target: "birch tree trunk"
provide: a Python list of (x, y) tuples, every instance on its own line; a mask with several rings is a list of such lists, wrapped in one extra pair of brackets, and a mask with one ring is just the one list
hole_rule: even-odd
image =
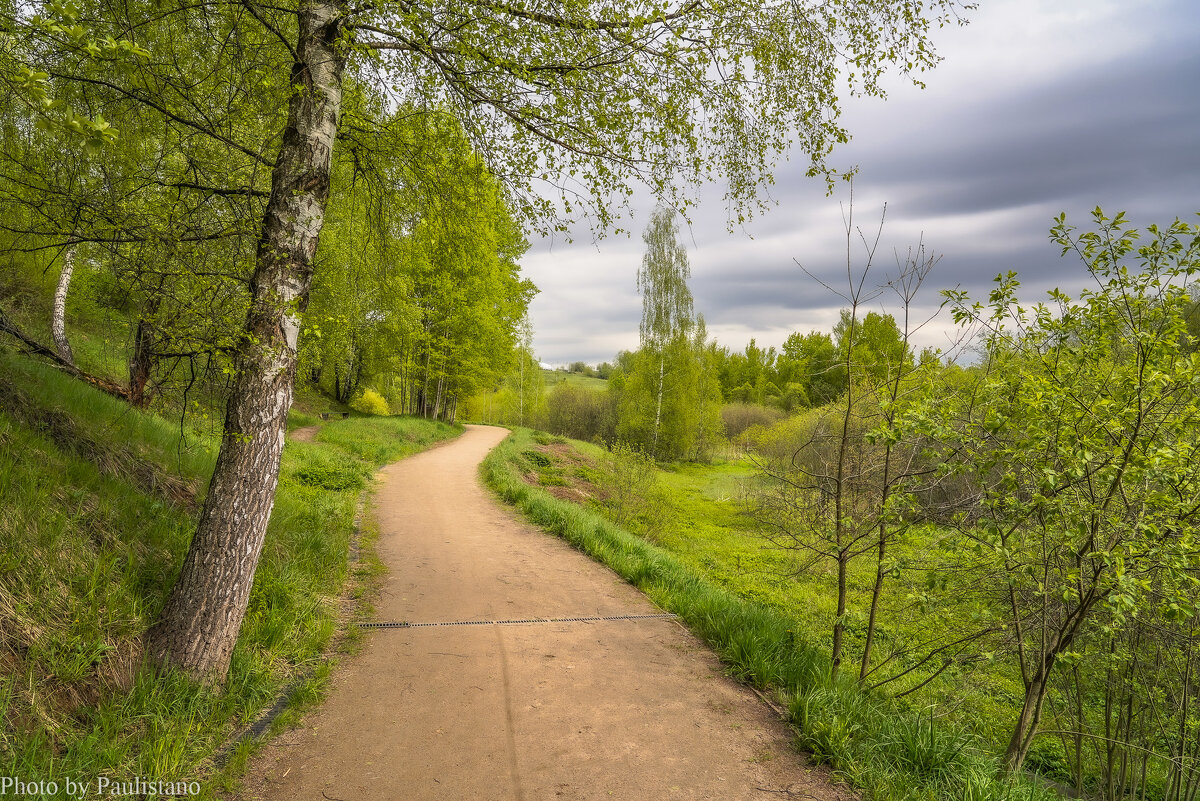
[(660, 366), (658, 379), (656, 408), (654, 426), (651, 457), (657, 460), (657, 447), (661, 422), (661, 416), (665, 375), (665, 344), (660, 352)]
[(74, 253), (72, 247), (67, 247), (63, 253), (63, 266), (58, 281), (54, 298), (52, 317), (52, 337), (58, 354), (69, 364), (74, 365), (73, 353), (66, 335), (65, 324), (65, 307), (74, 268)]
[(237, 375), (227, 407), (223, 439), (196, 534), (159, 622), (150, 632), (148, 648), (153, 659), (208, 682), (223, 682), (245, 612), (274, 500), (295, 373), (299, 316), (307, 302), (315, 254), (329, 192), (332, 150), (339, 121), (345, 55), (337, 44), (344, 13), (343, 0), (306, 0), (298, 10), (299, 40), (291, 78), (293, 89), (256, 256), (256, 266), (251, 283), (252, 300), (237, 357)]

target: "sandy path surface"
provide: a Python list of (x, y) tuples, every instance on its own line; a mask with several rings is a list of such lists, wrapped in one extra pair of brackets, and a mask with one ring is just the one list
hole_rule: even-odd
[[(848, 791), (832, 787), (790, 747), (790, 733), (758, 698), (723, 675), (715, 656), (672, 619), (593, 622), (458, 625), (376, 630), (361, 653), (338, 668), (327, 701), (296, 729), (271, 742), (252, 762), (241, 797), (247, 799), (362, 801), (622, 799), (628, 801), (671, 799), (850, 799)], [(382, 532), (379, 550), (390, 571), (377, 606), (377, 620), (434, 623), (661, 613), (641, 593), (567, 545), (521, 521), (482, 487), (475, 466), (508, 433), (502, 429), (471, 426), (460, 439), (385, 468), (375, 505)]]
[(320, 425), (314, 425), (312, 426), (302, 427), (294, 429), (287, 435), (290, 439), (296, 441), (311, 442), (315, 440), (315, 437), (320, 428)]

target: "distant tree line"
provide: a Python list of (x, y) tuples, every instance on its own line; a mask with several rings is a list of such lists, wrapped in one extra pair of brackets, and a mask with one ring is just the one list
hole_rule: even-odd
[(572, 363), (565, 369), (568, 373), (601, 379), (608, 379), (613, 371), (613, 365), (607, 361), (601, 362), (594, 367), (582, 361), (577, 361)]

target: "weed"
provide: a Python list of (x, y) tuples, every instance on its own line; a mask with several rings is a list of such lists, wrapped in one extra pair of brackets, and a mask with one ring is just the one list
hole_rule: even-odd
[(316, 449), (303, 466), (299, 467), (292, 475), (303, 484), (328, 490), (338, 490), (361, 489), (365, 484), (369, 473), (364, 464), (345, 455), (329, 453)]
[(544, 454), (536, 450), (527, 450), (522, 453), (525, 460), (538, 467), (549, 467), (552, 461)]

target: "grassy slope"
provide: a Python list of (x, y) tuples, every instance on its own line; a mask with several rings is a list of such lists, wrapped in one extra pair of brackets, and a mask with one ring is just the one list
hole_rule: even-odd
[(357, 499), (374, 468), (457, 433), (449, 426), (404, 418), (331, 420), (312, 443), (288, 443), (274, 513), (225, 693), (213, 694), (174, 675), (157, 679), (139, 669), (140, 638), (160, 610), (187, 547), (218, 443), (207, 436), (180, 436), (178, 424), (142, 413), (24, 358), (0, 352), (0, 577), (0, 774), (45, 779), (140, 776), (160, 780), (189, 780), (211, 774), (211, 756), (235, 730), (272, 702), (284, 686), (316, 665), (339, 627), (340, 599), (350, 569), (347, 557)]
[[(659, 473), (659, 481), (677, 524), (664, 528), (658, 537), (665, 547), (730, 591), (788, 615), (813, 642), (829, 642), (836, 613), (836, 581), (831, 562), (809, 563), (807, 552), (781, 549), (764, 540), (739, 510), (739, 502), (753, 481), (754, 469), (745, 462), (706, 465), (684, 464)], [(906, 700), (915, 708), (935, 707), (939, 714), (955, 718), (991, 747), (1000, 751), (1007, 741), (1021, 690), (1020, 681), (1005, 664), (967, 670), (954, 666)], [(927, 639), (931, 630), (954, 631), (957, 621), (969, 619), (971, 603), (940, 595), (930, 599), (920, 582), (923, 572), (903, 570), (884, 587), (884, 612), (876, 629), (875, 663), (892, 649)], [(874, 563), (866, 557), (851, 564), (849, 579), (850, 606), (846, 616), (846, 667), (856, 673), (865, 640), (867, 614), (874, 576)], [(914, 530), (907, 539), (894, 540), (891, 550), (894, 559), (919, 563), (939, 547), (935, 538)], [(887, 687), (890, 693), (900, 693), (929, 679), (929, 669), (917, 669)], [(894, 674), (911, 665), (913, 660), (900, 657), (893, 663)], [(911, 608), (917, 595), (924, 599), (920, 612)], [(886, 671), (875, 676), (875, 681), (887, 675)]]
[(547, 390), (560, 383), (566, 383), (597, 391), (603, 391), (607, 389), (608, 384), (607, 380), (575, 373), (571, 373), (563, 371), (542, 369), (544, 380)]
[[(758, 542), (744, 550), (736, 545), (738, 522), (705, 506), (731, 494), (743, 472), (732, 465), (710, 472), (687, 466), (665, 477), (677, 520), (659, 530), (661, 548), (621, 529), (593, 511), (556, 498), (543, 489), (528, 484), (521, 476), (532, 476), (550, 487), (561, 482), (530, 452), (551, 439), (520, 428), (484, 462), (484, 475), (498, 493), (536, 522), (615, 570), (666, 609), (675, 612), (715, 649), (736, 676), (757, 687), (775, 691), (788, 708), (802, 747), (833, 766), (874, 799), (991, 799), (1042, 798), (1041, 792), (1028, 785), (1011, 786), (995, 779), (996, 764), (973, 737), (920, 711), (859, 690), (850, 681), (829, 682), (829, 655), (817, 644), (825, 641), (813, 633), (803, 608), (805, 599), (779, 582), (762, 582), (762, 575), (778, 575), (788, 564), (767, 564), (786, 555), (765, 553)], [(809, 605), (822, 606), (820, 592), (807, 597)], [(572, 442), (579, 451), (592, 452), (594, 447)]]

